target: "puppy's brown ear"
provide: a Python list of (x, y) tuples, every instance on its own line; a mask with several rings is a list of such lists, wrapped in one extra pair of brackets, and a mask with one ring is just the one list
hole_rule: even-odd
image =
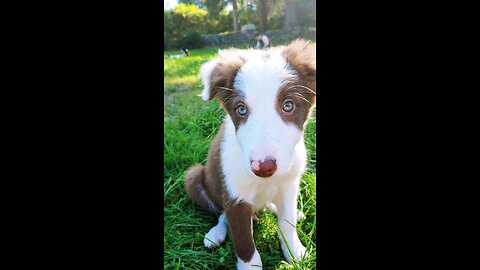
[(202, 80), (203, 86), (204, 87), (202, 93), (199, 95), (201, 96), (203, 100), (207, 101), (212, 99), (215, 95), (214, 91), (211, 91), (211, 84), (210, 86), (212, 76), (214, 70), (218, 64), (219, 61), (216, 59), (214, 59), (202, 65), (200, 69), (200, 75)]
[(234, 48), (228, 50), (220, 51), (218, 57), (202, 65), (200, 72), (204, 88), (200, 96), (206, 101), (217, 97), (222, 101), (226, 89), (232, 89), (235, 77), (237, 73), (245, 61), (237, 52)]
[(288, 64), (297, 72), (301, 80), (304, 80), (312, 82), (316, 82), (316, 46), (305, 40), (297, 39), (291, 43), (285, 48), (284, 55)]

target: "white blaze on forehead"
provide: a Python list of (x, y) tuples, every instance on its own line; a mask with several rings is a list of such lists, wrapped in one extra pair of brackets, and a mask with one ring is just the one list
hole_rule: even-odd
[(302, 137), (302, 131), (293, 125), (283, 121), (276, 108), (278, 92), (284, 84), (295, 79), (296, 73), (287, 63), (282, 53), (282, 49), (274, 49), (267, 51), (261, 51), (255, 50), (245, 51), (242, 56), (245, 61), (234, 80), (234, 89), (243, 93), (248, 111), (248, 116), (245, 122), (240, 125), (236, 132), (236, 138), (242, 151), (242, 162), (246, 171), (252, 174), (251, 169), (259, 170), (260, 162), (269, 156), (276, 160), (277, 168), (276, 174), (286, 174), (291, 168), (295, 147)]
[(255, 106), (258, 100), (260, 102), (267, 100), (275, 102), (278, 91), (283, 84), (293, 79), (294, 75), (294, 71), (289, 66), (282, 55), (280, 50), (263, 51), (253, 50), (245, 55), (246, 61), (239, 71), (235, 79), (234, 87), (245, 94), (246, 100), (249, 106)]

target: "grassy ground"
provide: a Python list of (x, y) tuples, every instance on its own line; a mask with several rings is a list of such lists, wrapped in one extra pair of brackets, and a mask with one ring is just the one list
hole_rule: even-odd
[[(228, 236), (226, 242), (212, 252), (203, 246), (203, 237), (217, 221), (207, 215), (195, 206), (193, 202), (187, 196), (183, 186), (183, 176), (186, 169), (196, 163), (205, 164), (209, 146), (220, 126), (221, 120), (225, 114), (216, 101), (204, 102), (197, 95), (202, 91), (198, 73), (201, 64), (214, 57), (217, 51), (216, 49), (191, 50), (191, 56), (177, 59), (170, 58), (164, 59), (164, 150), (164, 206), (164, 263), (165, 269), (235, 269), (236, 258), (231, 241)], [(301, 193), (298, 200), (298, 206), (306, 214), (306, 219), (297, 224), (300, 239), (311, 253), (309, 258), (292, 266), (286, 263), (281, 250), (276, 230), (276, 217), (268, 213), (263, 213), (260, 217), (259, 222), (254, 225), (254, 237), (256, 246), (261, 256), (263, 264), (263, 269), (316, 269), (316, 218), (316, 171), (315, 167), (316, 157), (315, 147), (316, 143), (315, 132), (316, 120), (312, 119), (307, 128), (306, 135), (306, 142), (309, 156), (307, 173), (303, 176), (301, 184)], [(167, 54), (181, 54), (177, 51), (164, 53)]]

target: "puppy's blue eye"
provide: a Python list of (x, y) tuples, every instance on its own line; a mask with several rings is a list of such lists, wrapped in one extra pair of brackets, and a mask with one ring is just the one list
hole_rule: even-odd
[(239, 105), (236, 110), (237, 112), (237, 114), (241, 115), (239, 116), (244, 116), (246, 115), (248, 111), (245, 105)]
[(294, 103), (292, 101), (288, 100), (283, 103), (283, 108), (282, 108), (284, 112), (288, 112), (286, 113), (293, 111), (294, 107)]

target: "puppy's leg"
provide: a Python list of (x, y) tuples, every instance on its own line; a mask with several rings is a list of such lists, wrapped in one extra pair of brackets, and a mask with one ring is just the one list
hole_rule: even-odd
[(253, 238), (252, 217), (253, 211), (251, 205), (244, 202), (243, 202), (226, 207), (225, 211), (228, 221), (230, 232), (230, 236), (232, 240), (237, 258), (237, 269), (253, 269), (257, 270), (262, 268), (262, 264), (260, 256), (254, 244)]
[(204, 241), (204, 245), (208, 248), (212, 248), (216, 246), (218, 246), (223, 242), (225, 241), (227, 233), (227, 222), (226, 218), (225, 213), (223, 213), (219, 216), (218, 220), (218, 224), (212, 228), (210, 230), (205, 236)]
[[(278, 232), (284, 256), (289, 263), (292, 262), (290, 253), (288, 247), (289, 247), (293, 254), (294, 259), (300, 259), (306, 253), (306, 249), (300, 241), (295, 227), (298, 216), (297, 207), (297, 198), (299, 191), (299, 180), (293, 182), (280, 187), (279, 193), (275, 199), (275, 203), (277, 207), (278, 215), (278, 223), (280, 231)], [(284, 239), (281, 233), (283, 233)]]

